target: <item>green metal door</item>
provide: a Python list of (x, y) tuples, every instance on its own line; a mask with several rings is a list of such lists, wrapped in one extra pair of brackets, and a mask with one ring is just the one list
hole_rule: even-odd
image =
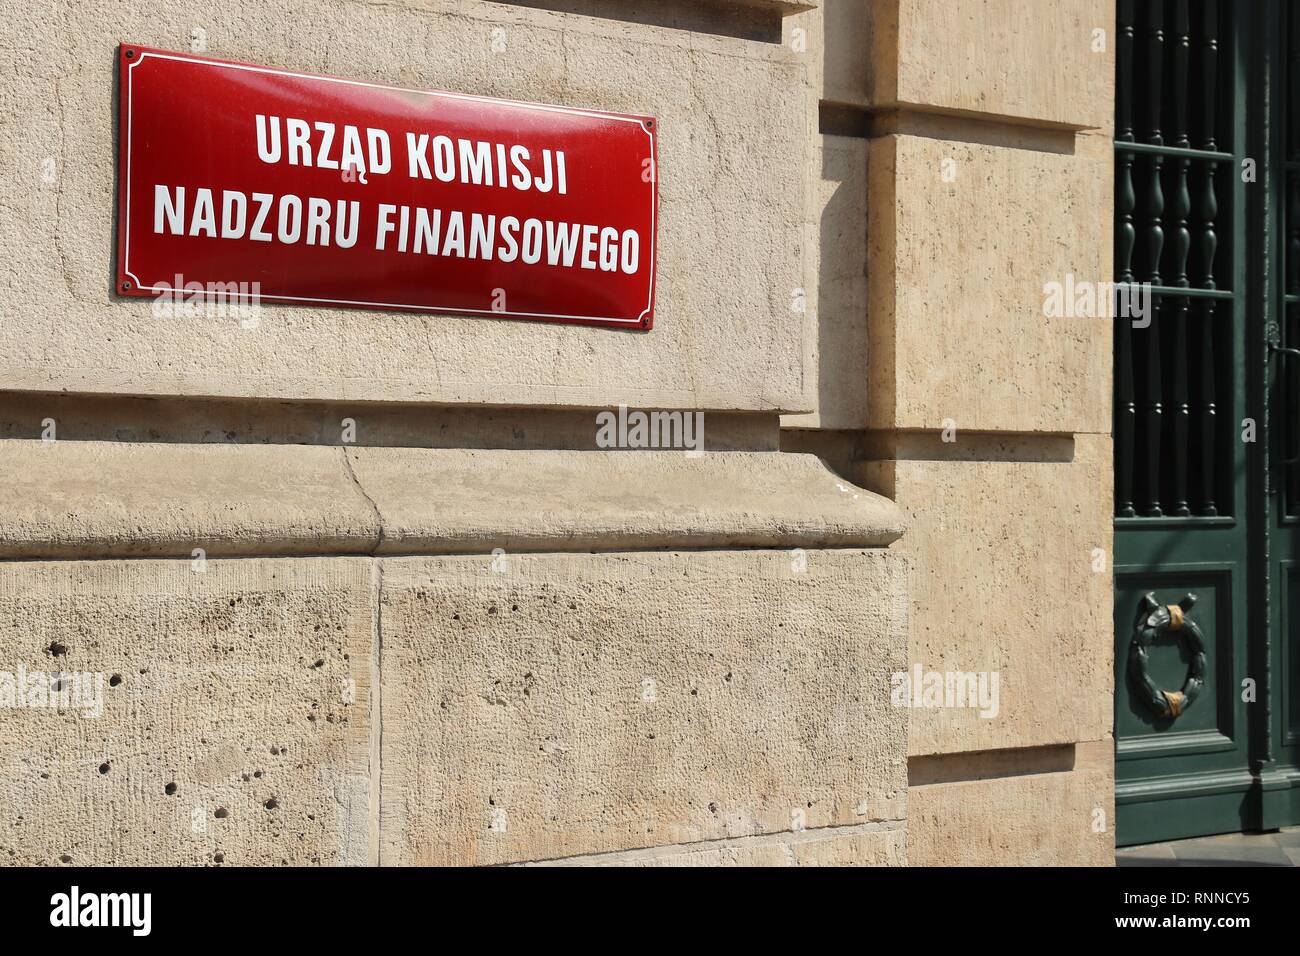
[(1271, 170), (1264, 210), (1266, 237), (1263, 318), (1269, 428), (1273, 439), (1269, 447), (1266, 494), (1268, 516), (1265, 548), (1268, 578), (1268, 645), (1265, 654), (1269, 687), (1275, 688), (1265, 701), (1268, 708), (1260, 749), (1262, 827), (1269, 828), (1294, 824), (1300, 819), (1300, 547), (1297, 542), (1300, 525), (1300, 3), (1292, 1), (1267, 11), (1264, 33), (1281, 39), (1268, 49), (1275, 66), (1266, 89), (1264, 137), (1260, 148), (1268, 152)]
[(1300, 496), (1300, 446), (1300, 350), (1300, 286), (1300, 182), (1297, 178), (1297, 37), (1300, 33), (1300, 1), (1122, 0), (1118, 3), (1115, 263), (1117, 283), (1149, 283), (1153, 295), (1147, 318), (1116, 320), (1115, 483), (1116, 778), (1117, 842), (1122, 845), (1299, 822), (1300, 682), (1300, 575), (1295, 548)]

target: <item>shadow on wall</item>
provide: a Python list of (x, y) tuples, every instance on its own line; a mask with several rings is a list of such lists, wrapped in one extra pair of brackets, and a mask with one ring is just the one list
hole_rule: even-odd
[(650, 25), (699, 33), (705, 33), (778, 44), (782, 42), (782, 15), (776, 8), (760, 4), (738, 2), (731, 6), (701, 3), (696, 0), (656, 0), (650, 4), (643, 0), (493, 0), (504, 4)]
[(823, 428), (854, 428), (866, 425), (868, 367), (867, 232), (867, 153), (865, 140), (825, 135), (822, 144), (821, 186), (824, 203), (821, 210), (816, 311), (817, 361), (817, 406)]

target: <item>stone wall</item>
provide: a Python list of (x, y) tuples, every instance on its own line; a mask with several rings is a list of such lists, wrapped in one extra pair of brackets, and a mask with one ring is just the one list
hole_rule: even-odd
[[(1044, 281), (1109, 276), (1111, 53), (1091, 50), (1092, 30), (1112, 27), (1111, 5), (1056, 0), (1030, 18), (1011, 0), (394, 0), (59, 2), (5, 5), (1, 21), (0, 254), (7, 342), (0, 356), (0, 672), (103, 677), (93, 700), (0, 709), (0, 864), (315, 864), (868, 865), (1106, 861), (1110, 810), (1110, 575), (1092, 570), (1096, 548), (1109, 560), (1109, 324), (1042, 316)], [(660, 208), (656, 323), (651, 334), (450, 316), (262, 305), (255, 326), (210, 316), (165, 318), (114, 291), (117, 44), (187, 50), (199, 42), (211, 56), (382, 83), (651, 115), (658, 119)], [(706, 441), (698, 452), (600, 449), (595, 415), (620, 405), (704, 412)], [(917, 665), (1001, 674), (1000, 716), (896, 706), (893, 676)]]
[(909, 859), (916, 864), (1111, 863), (1113, 850), (1111, 484), (1111, 323), (1104, 317), (1060, 318), (1044, 314), (1045, 284), (1073, 279), (1100, 284), (1111, 278), (1114, 4), (1066, 0), (1031, 5), (1003, 0), (875, 0), (835, 5), (801, 16), (821, 53), (822, 141), (822, 208), (816, 413), (784, 417), (783, 448), (821, 453), (847, 476), (896, 501), (910, 519), (910, 531), (894, 546), (912, 560), (909, 666), (931, 673), (997, 673), (1001, 699), (996, 717), (963, 707), (916, 708), (910, 715)]

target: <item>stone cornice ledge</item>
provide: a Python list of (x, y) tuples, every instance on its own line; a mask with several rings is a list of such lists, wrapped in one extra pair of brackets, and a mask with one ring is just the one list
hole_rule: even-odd
[(274, 445), (10, 441), (0, 441), (0, 559), (149, 557), (234, 556), (325, 554), (401, 554), (509, 551), (570, 551), (654, 549), (884, 547), (903, 534), (903, 516), (891, 501), (842, 481), (812, 454), (716, 452), (693, 458), (680, 451), (528, 451)]

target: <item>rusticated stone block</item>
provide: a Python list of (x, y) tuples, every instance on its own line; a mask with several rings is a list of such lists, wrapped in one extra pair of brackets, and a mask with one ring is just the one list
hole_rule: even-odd
[[(369, 754), (372, 623), (371, 574), (365, 559), (209, 560), (200, 572), (190, 561), (0, 563), (0, 672), (26, 672), (27, 699), (0, 710), (0, 862), (27, 865), (366, 864), (369, 857), (370, 800)], [(29, 693), (34, 674), (63, 672), (69, 695), (64, 701)], [(78, 675), (89, 675), (86, 693)]]
[(889, 703), (889, 675), (903, 658), (904, 564), (889, 551), (642, 553), (590, 555), (515, 555), (490, 557), (384, 559), (380, 617), (383, 636), (383, 741), (381, 855), (382, 863), (508, 863), (897, 819), (903, 811), (906, 717)]

